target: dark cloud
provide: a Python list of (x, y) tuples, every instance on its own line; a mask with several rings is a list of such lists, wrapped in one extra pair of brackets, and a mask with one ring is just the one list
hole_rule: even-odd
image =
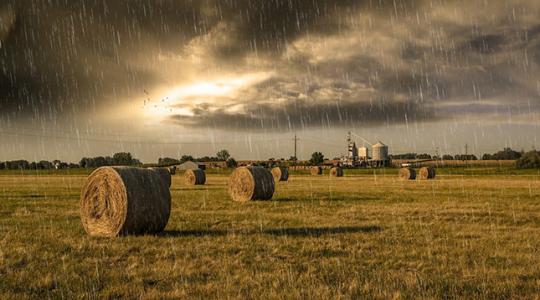
[(383, 99), (376, 99), (371, 103), (363, 103), (336, 101), (315, 104), (305, 100), (294, 101), (280, 106), (271, 104), (248, 104), (244, 112), (240, 113), (231, 113), (222, 109), (214, 111), (199, 107), (192, 108), (193, 116), (172, 116), (170, 121), (186, 126), (199, 126), (217, 129), (230, 128), (242, 130), (277, 130), (281, 131), (298, 130), (315, 127), (324, 127), (328, 128), (359, 125), (370, 126), (384, 124), (404, 124), (412, 120), (419, 121), (434, 121), (438, 119), (431, 110), (412, 102), (400, 103)]
[[(338, 14), (344, 9), (356, 6), (359, 1), (300, 1), (296, 0), (278, 1), (179, 1), (169, 0), (159, 1), (125, 0), (103, 1), (82, 1), (8, 0), (0, 8), (3, 16), (0, 31), (1, 46), (0, 51), (0, 110), (16, 117), (24, 116), (43, 117), (42, 111), (52, 110), (62, 113), (76, 111), (75, 115), (90, 110), (118, 97), (140, 93), (141, 86), (153, 86), (164, 78), (159, 70), (137, 65), (145, 57), (150, 65), (158, 54), (179, 54), (193, 37), (208, 34), (220, 21), (227, 24), (228, 32), (224, 43), (216, 43), (213, 50), (217, 57), (228, 59), (234, 56), (241, 57), (247, 52), (281, 52), (286, 44), (298, 36), (307, 32), (337, 31), (339, 27), (330, 16)], [(7, 22), (7, 14), (14, 16), (14, 22)]]
[[(515, 0), (495, 3), (486, 1), (340, 0), (224, 0), (160, 0), (69, 1), (65, 0), (7, 0), (0, 7), (0, 116), (14, 118), (44, 118), (55, 121), (59, 116), (74, 118), (115, 106), (124, 99), (141, 99), (144, 91), (174, 78), (180, 82), (189, 75), (196, 77), (210, 73), (271, 71), (275, 73), (271, 79), (245, 89), (237, 99), (208, 99), (186, 107), (194, 116), (173, 116), (169, 120), (175, 124), (221, 128), (247, 128), (260, 127), (281, 129), (292, 127), (370, 125), (441, 120), (445, 113), (455, 114), (468, 109), (476, 113), (492, 107), (473, 103), (480, 100), (494, 105), (522, 106), (539, 98), (538, 82), (540, 54), (540, 5), (535, 1)], [(232, 105), (242, 106), (235, 112), (225, 109)], [(201, 68), (204, 72), (192, 72), (189, 68)], [(197, 55), (195, 62), (185, 58)]]
[(12, 12), (16, 20), (2, 40), (0, 51), (0, 109), (16, 116), (30, 115), (37, 117), (50, 110), (65, 114), (76, 109), (76, 114), (95, 109), (107, 99), (141, 92), (141, 86), (151, 86), (160, 80), (160, 75), (155, 70), (137, 65), (145, 55), (150, 62), (157, 52), (178, 52), (188, 40), (213, 26), (212, 21), (206, 17), (202, 2), (154, 1), (18, 1), (9, 1), (0, 10)]

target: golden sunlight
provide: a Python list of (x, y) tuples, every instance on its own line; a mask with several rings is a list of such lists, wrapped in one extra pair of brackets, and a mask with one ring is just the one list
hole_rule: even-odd
[(190, 83), (192, 84), (178, 86), (172, 89), (164, 89), (157, 93), (157, 97), (149, 97), (144, 100), (143, 109), (143, 113), (146, 119), (157, 121), (172, 115), (190, 116), (194, 115), (193, 109), (203, 104), (209, 110), (222, 109), (226, 107), (229, 109), (239, 110), (239, 106), (236, 102), (242, 91), (271, 77), (273, 73), (265, 72), (254, 73), (238, 76), (233, 75), (225, 76), (215, 79)]

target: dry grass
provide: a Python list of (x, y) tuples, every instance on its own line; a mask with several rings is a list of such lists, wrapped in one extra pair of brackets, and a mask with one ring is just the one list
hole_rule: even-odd
[(540, 175), (518, 176), (494, 175), (488, 176), (446, 175), (441, 171), (434, 181), (399, 181), (395, 173), (349, 176), (346, 169), (344, 179), (292, 175), (287, 183), (277, 183), (274, 201), (239, 203), (231, 201), (227, 194), (227, 176), (209, 174), (206, 186), (186, 186), (182, 176), (175, 176), (172, 185), (173, 209), (170, 221), (164, 235), (107, 239), (91, 238), (84, 233), (78, 214), (78, 199), (84, 176), (0, 176), (0, 299), (38, 298), (100, 298), (104, 297), (157, 298), (345, 298), (533, 298), (540, 294)]

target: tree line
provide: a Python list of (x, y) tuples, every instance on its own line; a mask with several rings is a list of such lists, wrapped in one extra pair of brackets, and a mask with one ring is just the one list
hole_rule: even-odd
[(56, 169), (79, 168), (78, 164), (63, 162), (59, 160), (49, 161), (44, 160), (36, 162), (30, 162), (26, 160), (15, 160), (11, 161), (0, 162), (0, 170), (4, 169), (11, 170), (35, 170)]
[(104, 166), (141, 166), (143, 165), (138, 159), (134, 158), (130, 152), (119, 152), (110, 157), (111, 156), (84, 157), (80, 160), (79, 164), (63, 162), (59, 160), (49, 161), (44, 160), (37, 162), (30, 162), (26, 160), (17, 160), (0, 162), (0, 169), (17, 170), (37, 170), (56, 169), (79, 168), (96, 168)]
[[(0, 169), (19, 170), (57, 169), (74, 168), (96, 168), (104, 166), (143, 166), (140, 160), (133, 157), (131, 153), (127, 152), (119, 152), (111, 156), (83, 157), (78, 164), (62, 162), (61, 160), (30, 162), (26, 160), (17, 160), (0, 162)], [(528, 152), (520, 151), (516, 151), (510, 148), (504, 148), (503, 150), (492, 154), (485, 154), (480, 158), (483, 160), (516, 160), (516, 168), (540, 168), (540, 152), (535, 150)], [(168, 157), (158, 158), (158, 166), (174, 165), (183, 163), (187, 161), (202, 162), (226, 162), (226, 167), (233, 168), (239, 165), (227, 150), (221, 150), (214, 156), (207, 156), (196, 158), (190, 155), (184, 155), (178, 159)], [(446, 154), (441, 157), (426, 154), (406, 153), (389, 156), (393, 159), (431, 159), (454, 160), (478, 160), (477, 156), (470, 154), (459, 154), (454, 156)], [(314, 152), (309, 161), (302, 163), (298, 162), (296, 158), (291, 157), (290, 161), (270, 159), (270, 165), (288, 165), (292, 162), (296, 165), (300, 164), (311, 165), (319, 165), (323, 163), (325, 158), (322, 152)]]
[[(451, 155), (447, 154), (440, 156), (433, 156), (426, 153), (422, 154), (412, 153), (406, 153), (404, 154), (399, 154), (389, 155), (393, 159), (407, 159), (411, 160), (416, 159), (453, 160), (480, 160), (477, 156), (473, 154), (461, 154)], [(520, 158), (525, 154), (524, 151), (516, 151), (510, 148), (504, 148), (503, 150), (491, 154), (487, 153), (482, 155), (480, 159), (483, 160), (516, 160)]]
[(131, 153), (127, 152), (118, 152), (120, 153), (115, 153), (112, 157), (108, 156), (105, 157), (101, 156), (91, 158), (85, 157), (81, 159), (79, 164), (81, 168), (96, 168), (104, 166), (141, 166), (143, 165), (141, 161), (133, 157)]
[(231, 157), (231, 155), (228, 150), (224, 149), (217, 152), (215, 156), (205, 156), (198, 158), (196, 158), (191, 155), (184, 155), (178, 159), (169, 157), (159, 158), (157, 162), (158, 166), (167, 166), (181, 164), (188, 161), (199, 162), (225, 162), (228, 168), (235, 168), (238, 164), (235, 159)]

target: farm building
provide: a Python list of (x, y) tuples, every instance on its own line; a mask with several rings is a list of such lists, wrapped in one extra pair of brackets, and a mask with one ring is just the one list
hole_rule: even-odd
[(176, 166), (178, 170), (193, 170), (200, 169), (204, 170), (206, 169), (206, 165), (205, 164), (200, 162), (187, 161), (183, 163)]

